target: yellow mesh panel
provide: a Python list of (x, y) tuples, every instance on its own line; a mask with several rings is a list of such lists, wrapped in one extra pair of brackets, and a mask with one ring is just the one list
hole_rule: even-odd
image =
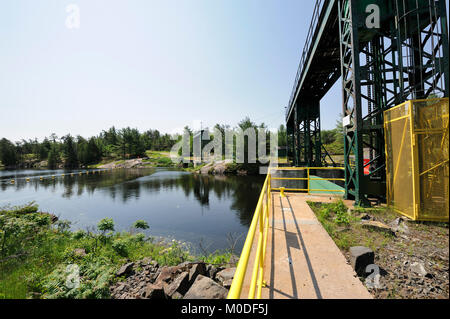
[(435, 99), (410, 101), (385, 112), (385, 134), (387, 165), (387, 195), (388, 205), (405, 215), (416, 220), (449, 221), (449, 102), (447, 97), (446, 99)]
[(449, 215), (449, 139), (448, 135), (449, 129), (449, 106), (448, 99), (444, 100), (417, 101), (413, 103), (414, 107), (414, 119), (415, 127), (414, 131), (417, 143), (418, 163), (419, 195), (419, 204), (418, 219), (423, 220), (435, 220), (448, 221)]
[(388, 205), (404, 214), (414, 220), (413, 187), (412, 178), (411, 141), (410, 116), (409, 118), (410, 103), (406, 103), (397, 107), (391, 109), (385, 112), (385, 130), (387, 158), (387, 195)]

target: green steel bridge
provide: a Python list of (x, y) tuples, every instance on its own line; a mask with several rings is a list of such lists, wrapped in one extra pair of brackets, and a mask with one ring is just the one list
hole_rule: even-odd
[[(411, 101), (421, 102), (428, 108), (439, 99), (447, 108), (432, 108), (446, 114), (433, 114), (445, 128), (429, 129), (438, 134), (441, 154), (448, 134), (448, 103), (449, 87), (448, 30), (445, 0), (317, 0), (286, 115), (290, 164), (296, 167), (270, 167), (250, 227), (228, 296), (229, 299), (244, 298), (300, 298), (337, 299), (372, 298), (344, 257), (308, 205), (308, 201), (333, 201), (334, 195), (344, 194), (346, 207), (356, 205), (369, 206), (373, 198), (382, 199), (386, 197), (387, 173), (391, 168), (386, 169), (385, 115), (400, 108), (404, 111), (390, 122), (410, 117), (410, 127), (415, 127), (413, 113), (418, 111)], [(342, 89), (342, 103), (344, 150), (344, 165), (338, 168), (321, 143), (320, 101), (340, 78)], [(449, 162), (441, 155), (422, 175)]]
[(370, 205), (370, 198), (384, 199), (386, 192), (386, 178), (385, 147), (383, 125), (383, 112), (408, 100), (423, 99), (449, 96), (448, 24), (445, 0), (317, 0), (286, 114), (288, 134), (289, 157), (295, 167), (320, 167), (329, 165), (331, 158), (321, 143), (320, 110), (320, 101), (335, 83), (340, 80), (342, 89), (342, 101), (335, 101), (342, 106), (344, 133), (345, 198), (354, 199), (357, 205)]

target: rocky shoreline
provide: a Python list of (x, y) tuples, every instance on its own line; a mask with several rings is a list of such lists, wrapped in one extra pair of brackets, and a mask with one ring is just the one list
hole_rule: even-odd
[(224, 265), (227, 267), (221, 267), (201, 262), (185, 262), (176, 266), (161, 266), (155, 261), (149, 258), (146, 258), (137, 262), (131, 262), (123, 265), (116, 274), (118, 281), (110, 287), (110, 291), (112, 299), (226, 299), (236, 269), (234, 264)]

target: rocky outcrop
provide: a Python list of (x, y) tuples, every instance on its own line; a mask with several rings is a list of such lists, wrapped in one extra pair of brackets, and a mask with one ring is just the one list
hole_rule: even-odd
[(115, 275), (121, 280), (110, 287), (110, 291), (112, 299), (222, 299), (226, 298), (236, 268), (228, 268), (218, 267), (200, 262), (185, 262), (179, 265), (170, 267), (166, 266), (161, 266), (155, 261), (147, 258), (138, 262), (124, 264)]
[(124, 265), (117, 271), (116, 276), (118, 277), (125, 276), (129, 275), (132, 271), (133, 269), (134, 263), (128, 263)]
[(199, 275), (194, 283), (186, 294), (183, 299), (226, 299), (228, 292), (228, 290), (211, 279), (205, 276)]
[(207, 174), (216, 175), (225, 175), (226, 169), (227, 171), (227, 166), (233, 162), (230, 160), (223, 160), (225, 161), (220, 161), (212, 163), (209, 163), (201, 168), (199, 172), (204, 175), (209, 175)]
[(143, 163), (143, 159), (139, 158), (140, 159), (129, 159), (131, 160), (118, 161), (102, 165), (98, 166), (98, 168), (103, 169), (108, 169), (115, 168), (113, 169), (124, 168), (135, 168), (142, 167)]

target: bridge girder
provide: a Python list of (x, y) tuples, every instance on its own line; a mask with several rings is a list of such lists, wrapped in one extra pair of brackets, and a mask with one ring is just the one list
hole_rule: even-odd
[[(317, 148), (310, 147), (311, 137), (320, 136), (320, 109), (316, 120), (305, 116), (310, 108), (314, 114), (314, 103), (319, 104), (321, 99), (338, 79), (342, 77), (342, 110), (348, 124), (344, 129), (344, 137), (346, 182), (345, 186), (347, 198), (354, 198), (358, 205), (369, 205), (369, 197), (384, 197), (386, 176), (384, 147), (383, 116), (384, 111), (407, 100), (427, 98), (434, 94), (440, 96), (448, 97), (449, 91), (448, 24), (445, 0), (417, 1), (413, 0), (326, 0), (317, 2), (313, 22), (318, 20), (316, 30), (308, 32), (313, 38), (309, 40), (310, 46), (304, 50), (302, 61), (305, 65), (300, 65), (287, 114), (287, 126), (290, 133), (290, 145), (296, 166), (311, 166), (318, 157)], [(380, 25), (376, 28), (369, 27), (366, 22), (369, 14), (368, 5), (374, 4), (380, 8)], [(370, 175), (364, 175), (364, 167), (369, 165)], [(364, 163), (364, 152), (368, 157), (368, 163)], [(319, 137), (315, 145), (321, 144)]]

